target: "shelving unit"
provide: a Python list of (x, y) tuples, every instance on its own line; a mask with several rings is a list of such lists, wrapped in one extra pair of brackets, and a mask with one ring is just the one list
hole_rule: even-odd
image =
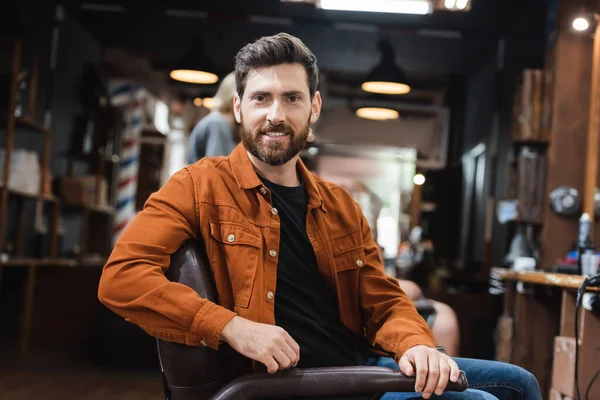
[(515, 95), (511, 141), (510, 157), (508, 165), (508, 184), (507, 197), (504, 201), (516, 202), (517, 216), (510, 222), (513, 238), (519, 230), (523, 230), (532, 251), (539, 256), (540, 248), (539, 241), (539, 235), (542, 228), (545, 209), (547, 203), (546, 199), (547, 151), (550, 143), (549, 139), (550, 119), (551, 110), (548, 102), (551, 95), (546, 71), (526, 69), (522, 71)]
[[(90, 172), (96, 179), (96, 193), (100, 192), (102, 179), (107, 181), (107, 201), (102, 201), (98, 195), (92, 203), (70, 204), (53, 192), (54, 185), (46, 178), (50, 171), (51, 143), (52, 133), (50, 127), (36, 120), (37, 85), (39, 66), (36, 51), (21, 40), (0, 38), (0, 52), (11, 60), (10, 90), (0, 94), (9, 96), (6, 109), (0, 109), (0, 123), (4, 129), (4, 155), (0, 193), (0, 278), (0, 290), (2, 286), (2, 268), (27, 268), (22, 307), (22, 324), (20, 334), (21, 351), (24, 356), (28, 348), (35, 289), (36, 268), (97, 268), (103, 266), (111, 250), (119, 163), (121, 118), (120, 112), (105, 101), (93, 110), (94, 138), (93, 154), (65, 154), (69, 167), (66, 176), (73, 176), (72, 164), (76, 162), (88, 163)], [(38, 193), (32, 193), (10, 186), (11, 162), (17, 140), (17, 131), (32, 132), (31, 140), (43, 140), (43, 147), (40, 152), (40, 187)], [(78, 213), (81, 219), (80, 252), (66, 258), (59, 244), (59, 220), (69, 214)], [(25, 236), (33, 230), (28, 224), (28, 209), (32, 202), (40, 208), (47, 223), (47, 229), (38, 253), (27, 246)], [(33, 61), (26, 66), (30, 73), (28, 81), (29, 85), (26, 97), (21, 91), (22, 101), (26, 98), (27, 104), (22, 115), (16, 115), (20, 73), (24, 56)], [(14, 229), (9, 228), (9, 216), (13, 219)], [(9, 240), (11, 252), (4, 254)]]

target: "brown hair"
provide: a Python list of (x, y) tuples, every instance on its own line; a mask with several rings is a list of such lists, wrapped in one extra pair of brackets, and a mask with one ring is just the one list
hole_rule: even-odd
[(314, 55), (301, 40), (287, 33), (280, 33), (275, 35), (261, 38), (252, 43), (246, 45), (239, 51), (235, 58), (235, 71), (237, 91), (238, 95), (242, 97), (245, 90), (246, 82), (248, 74), (251, 70), (263, 67), (297, 63), (302, 65), (305, 69), (308, 77), (308, 82), (310, 97), (314, 96), (318, 86), (318, 69), (316, 57)]

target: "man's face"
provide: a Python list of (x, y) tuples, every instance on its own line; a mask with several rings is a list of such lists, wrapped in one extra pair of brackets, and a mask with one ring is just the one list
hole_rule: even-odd
[(253, 156), (266, 163), (274, 166), (283, 164), (289, 161), (304, 148), (309, 131), (309, 125), (317, 121), (321, 108), (321, 97), (317, 91), (311, 100), (309, 91), (307, 75), (303, 66), (299, 64), (284, 64), (276, 66), (265, 67), (250, 71), (247, 77), (244, 95), (241, 99), (236, 95), (234, 99), (234, 111), (236, 119), (240, 124), (240, 134), (245, 147)]

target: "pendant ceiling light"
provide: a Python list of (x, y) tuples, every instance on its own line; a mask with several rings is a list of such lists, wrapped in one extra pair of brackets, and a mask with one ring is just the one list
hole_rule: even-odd
[(176, 62), (175, 67), (170, 73), (170, 77), (175, 80), (188, 83), (201, 84), (213, 84), (217, 82), (218, 78), (214, 65), (206, 54), (201, 36), (196, 36), (193, 41), (189, 50)]
[(382, 39), (379, 43), (381, 58), (380, 62), (367, 76), (361, 87), (364, 91), (373, 93), (395, 95), (400, 95), (409, 93), (411, 89), (405, 74), (395, 63), (395, 53), (391, 44), (387, 39)]
[(356, 115), (361, 118), (371, 120), (391, 120), (398, 119), (399, 115), (398, 111), (391, 109), (387, 108), (371, 107), (364, 107), (360, 108), (356, 111)]

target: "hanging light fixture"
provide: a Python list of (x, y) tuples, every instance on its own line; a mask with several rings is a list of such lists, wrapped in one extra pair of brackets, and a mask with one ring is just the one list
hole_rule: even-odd
[(188, 83), (199, 84), (213, 84), (218, 81), (218, 77), (214, 65), (206, 54), (201, 36), (196, 36), (193, 41), (191, 46), (175, 64), (175, 68), (171, 70), (170, 77), (175, 80)]
[(202, 104), (205, 108), (212, 109), (214, 106), (214, 98), (212, 97), (207, 97), (202, 99)]
[(364, 107), (360, 108), (356, 111), (356, 115), (361, 118), (371, 120), (391, 120), (398, 119), (399, 115), (398, 111), (391, 109), (387, 108), (371, 107)]
[(395, 53), (391, 44), (388, 39), (381, 39), (379, 43), (379, 47), (381, 54), (381, 58), (380, 62), (367, 76), (361, 87), (364, 91), (368, 92), (381, 94), (400, 95), (409, 93), (411, 89), (408, 83), (408, 80), (405, 74), (395, 63)]

